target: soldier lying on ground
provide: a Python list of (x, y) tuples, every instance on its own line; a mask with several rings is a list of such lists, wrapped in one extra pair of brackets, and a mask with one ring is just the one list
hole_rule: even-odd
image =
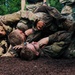
[[(37, 57), (42, 56), (55, 57), (53, 58), (58, 57), (59, 58), (61, 54), (62, 56), (63, 52), (67, 51), (65, 50), (66, 48), (69, 44), (71, 40), (72, 33), (71, 33), (64, 31), (59, 31), (57, 32), (56, 33), (51, 35), (48, 37), (44, 38), (37, 42), (27, 43), (29, 42), (24, 42), (24, 35), (20, 35), (20, 37), (16, 36), (16, 37), (15, 41), (13, 36), (12, 38), (13, 34), (13, 32), (11, 33), (10, 34), (8, 37), (9, 40), (11, 45), (14, 47), (12, 48), (10, 48), (12, 49), (1, 57), (7, 56), (12, 57), (17, 57), (15, 56), (20, 57), (23, 59), (27, 60), (31, 60)], [(19, 38), (21, 39), (18, 39)]]

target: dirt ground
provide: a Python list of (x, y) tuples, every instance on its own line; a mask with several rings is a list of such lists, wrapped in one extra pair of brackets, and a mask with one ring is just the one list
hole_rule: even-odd
[(30, 61), (28, 61), (22, 60), (18, 58), (0, 58), (0, 75), (75, 75), (75, 59), (52, 59), (40, 58), (36, 60)]

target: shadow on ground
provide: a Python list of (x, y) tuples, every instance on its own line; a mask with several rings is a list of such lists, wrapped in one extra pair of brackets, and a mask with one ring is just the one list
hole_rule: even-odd
[(0, 75), (75, 75), (75, 59), (52, 59), (40, 58), (36, 60), (30, 61), (28, 61), (22, 60), (18, 58), (0, 58)]

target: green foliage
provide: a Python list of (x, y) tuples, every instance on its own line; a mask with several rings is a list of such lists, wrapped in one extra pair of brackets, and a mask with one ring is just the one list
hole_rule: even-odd
[(21, 9), (21, 0), (0, 0), (0, 15), (2, 15), (15, 12)]
[[(21, 9), (21, 0), (0, 0), (0, 15), (2, 15), (15, 12)], [(56, 7), (60, 12), (61, 10), (61, 3), (60, 5), (59, 0), (47, 0), (47, 1), (50, 5), (51, 6)]]
[(12, 0), (8, 2), (9, 6), (8, 5), (8, 10), (10, 13), (15, 12), (19, 10), (20, 10), (20, 5), (21, 7), (20, 2), (22, 0)]
[(50, 4), (50, 6), (52, 6), (56, 8), (57, 8), (60, 12), (62, 7), (61, 4), (59, 2), (59, 0), (48, 0)]

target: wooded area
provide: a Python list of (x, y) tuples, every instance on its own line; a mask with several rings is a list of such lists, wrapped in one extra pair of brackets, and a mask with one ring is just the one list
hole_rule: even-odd
[[(21, 9), (21, 0), (0, 0), (0, 15), (2, 15), (15, 12)], [(55, 7), (60, 11), (61, 11), (61, 7), (62, 7), (60, 3), (59, 4), (59, 0), (50, 0), (46, 1), (52, 6)], [(27, 1), (26, 3), (28, 4)]]

